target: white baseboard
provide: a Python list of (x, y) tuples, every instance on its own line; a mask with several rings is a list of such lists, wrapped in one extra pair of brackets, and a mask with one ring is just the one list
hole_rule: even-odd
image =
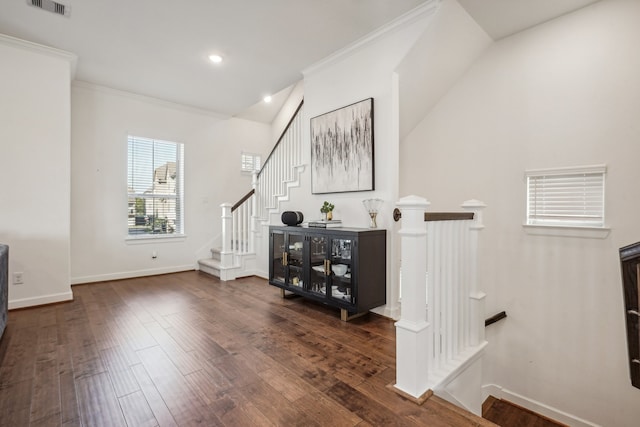
[(270, 279), (268, 277), (268, 272), (266, 272), (262, 270), (255, 270), (253, 274), (256, 276), (264, 279), (266, 280)]
[(599, 425), (588, 421), (545, 404), (518, 394), (495, 384), (488, 384), (482, 386), (483, 401), (490, 395), (500, 399), (504, 399), (518, 405), (554, 420), (575, 427), (602, 427)]
[(147, 276), (164, 274), (196, 270), (196, 266), (191, 264), (189, 265), (175, 266), (151, 269), (131, 271), (88, 276), (72, 277), (71, 280), (71, 284), (73, 285), (96, 282), (124, 279)]
[(26, 298), (8, 301), (8, 310), (30, 307), (49, 304), (73, 300), (73, 293), (70, 291), (66, 292), (41, 296), (35, 297)]

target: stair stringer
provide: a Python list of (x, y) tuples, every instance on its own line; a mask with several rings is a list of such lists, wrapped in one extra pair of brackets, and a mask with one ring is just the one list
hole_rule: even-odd
[(274, 224), (280, 224), (281, 218), (281, 213), (280, 204), (291, 200), (291, 195), (293, 191), (301, 187), (300, 178), (306, 167), (304, 164), (292, 167), (293, 171), (294, 179), (287, 181), (286, 186), (286, 194), (277, 197), (277, 206), (266, 209), (262, 216), (255, 218), (255, 226), (253, 230), (254, 246), (256, 254), (255, 264), (251, 274), (260, 277), (268, 279), (268, 226)]
[[(291, 200), (291, 190), (301, 186), (300, 178), (306, 167), (305, 163), (297, 166), (292, 166), (293, 178), (284, 183), (285, 194), (276, 195), (272, 198), (275, 202), (275, 206), (265, 206), (264, 211), (261, 215), (257, 216), (256, 221), (258, 225), (267, 225), (272, 224), (272, 221), (276, 221), (276, 224), (280, 219), (281, 212), (280, 209), (280, 204)], [(256, 226), (253, 232), (259, 235), (262, 231), (262, 227)], [(273, 214), (277, 216), (276, 218), (272, 218)]]
[(430, 375), (430, 389), (433, 390), (434, 394), (448, 401), (453, 404), (480, 416), (482, 415), (483, 390), (482, 387), (482, 362), (487, 342), (485, 341), (476, 346), (468, 348), (460, 354), (449, 363)]

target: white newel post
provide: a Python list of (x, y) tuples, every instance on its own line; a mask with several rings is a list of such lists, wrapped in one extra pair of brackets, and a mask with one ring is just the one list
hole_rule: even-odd
[(408, 196), (399, 200), (396, 205), (401, 212), (402, 221), (399, 233), (401, 241), (402, 289), (401, 318), (396, 324), (396, 381), (395, 388), (417, 399), (423, 397), (428, 391), (429, 354), (432, 350), (431, 331), (432, 326), (428, 322), (425, 308), (426, 292), (425, 274), (427, 267), (427, 231), (424, 216), (425, 209), (431, 204), (425, 199), (417, 196)]
[(228, 203), (224, 203), (219, 206), (222, 208), (222, 246), (220, 254), (221, 259), (220, 261), (221, 267), (231, 267), (233, 264), (233, 253), (231, 245), (232, 241), (232, 211), (231, 213), (232, 204)]
[(470, 345), (475, 346), (482, 344), (485, 340), (485, 327), (484, 323), (485, 309), (485, 300), (486, 294), (478, 289), (477, 270), (478, 248), (478, 237), (479, 233), (484, 227), (483, 223), (482, 210), (487, 206), (479, 200), (467, 200), (460, 206), (466, 210), (474, 213), (474, 218), (470, 228), (470, 252), (471, 250), (469, 273), (470, 271), (470, 319), (471, 323), (470, 338)]

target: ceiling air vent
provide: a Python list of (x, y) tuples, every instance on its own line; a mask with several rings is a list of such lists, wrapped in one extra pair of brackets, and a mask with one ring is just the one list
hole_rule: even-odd
[(27, 4), (56, 14), (68, 17), (70, 16), (70, 6), (51, 0), (26, 0)]

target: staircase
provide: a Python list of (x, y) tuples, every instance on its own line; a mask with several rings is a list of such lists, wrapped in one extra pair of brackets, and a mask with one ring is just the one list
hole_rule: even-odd
[(202, 259), (198, 261), (199, 265), (199, 270), (206, 273), (217, 277), (221, 277), (221, 267), (220, 263), (221, 259), (221, 248), (211, 248), (211, 258)]
[(395, 218), (402, 219), (400, 231), (402, 274), (402, 303), (401, 318), (396, 324), (396, 391), (419, 403), (429, 399), (434, 393), (452, 403), (480, 416), (482, 403), (482, 358), (486, 344), (484, 336), (484, 293), (479, 290), (477, 280), (477, 259), (478, 233), (483, 229), (482, 218), (484, 203), (474, 200), (464, 202), (462, 207), (466, 212), (448, 213), (425, 212), (430, 204), (426, 199), (415, 196), (409, 196), (400, 200)]
[(262, 228), (271, 223), (272, 215), (280, 215), (280, 203), (289, 200), (291, 190), (300, 186), (300, 174), (304, 171), (303, 156), (303, 110), (304, 100), (299, 105), (259, 172), (254, 173), (251, 190), (234, 204), (224, 202), (221, 206), (222, 231), (220, 236), (221, 246), (211, 250), (212, 256), (198, 261), (200, 271), (213, 275), (224, 281), (257, 274), (260, 270), (256, 264), (256, 241), (262, 237)]

